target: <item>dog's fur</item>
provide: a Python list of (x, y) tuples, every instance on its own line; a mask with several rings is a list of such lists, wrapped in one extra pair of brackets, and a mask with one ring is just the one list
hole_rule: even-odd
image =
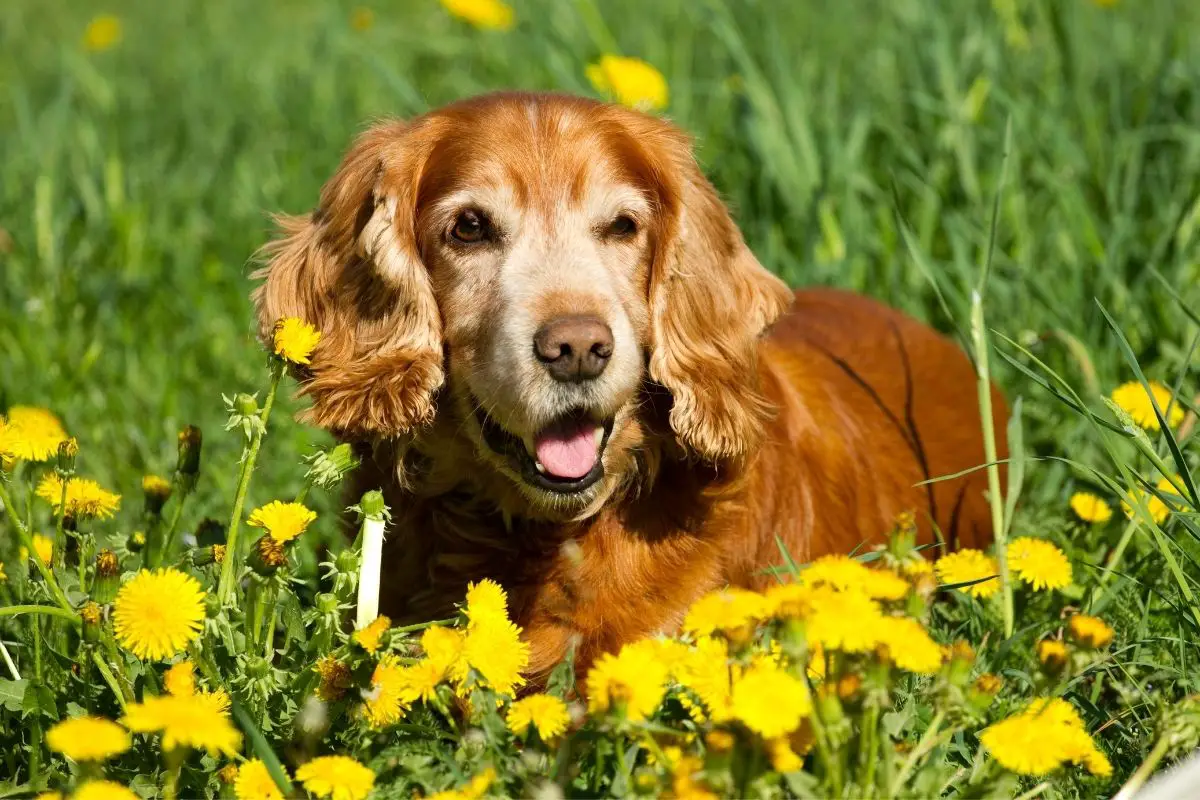
[[(919, 486), (926, 479), (965, 471), (984, 462), (972, 367), (961, 351), (928, 328), (867, 298), (828, 289), (793, 293), (759, 264), (693, 157), (689, 138), (664, 120), (614, 106), (556, 95), (496, 94), (457, 103), (414, 120), (376, 125), (355, 143), (309, 215), (282, 219), (255, 297), (263, 337), (280, 317), (301, 316), (323, 331), (310, 367), (298, 375), (312, 404), (308, 419), (357, 444), (365, 458), (359, 488), (384, 487), (393, 516), (385, 558), (385, 608), (396, 620), (425, 619), (450, 611), (469, 581), (491, 576), (503, 585), (532, 650), (532, 673), (542, 675), (575, 643), (580, 667), (626, 641), (676, 627), (693, 599), (725, 584), (760, 586), (773, 580), (763, 569), (780, 561), (777, 536), (798, 562), (880, 541), (901, 511), (915, 511), (925, 542), (936, 526), (951, 545), (983, 545), (992, 537), (982, 471)], [(571, 493), (548, 490), (523, 476), (517, 456), (496, 451), (483, 437), (485, 419), (525, 442), (566, 413), (581, 410), (612, 425), (597, 482)], [(553, 319), (582, 313), (603, 321), (612, 331), (614, 352), (596, 380), (565, 384), (549, 378), (530, 341), (540, 326)], [(465, 208), (490, 219), (489, 239), (467, 245), (453, 237)], [(1004, 402), (994, 391), (997, 430), (1003, 437)]]

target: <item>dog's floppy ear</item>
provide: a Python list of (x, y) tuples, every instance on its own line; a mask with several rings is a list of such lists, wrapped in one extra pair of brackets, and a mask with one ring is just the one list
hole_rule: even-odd
[(772, 408), (758, 390), (757, 365), (758, 338), (792, 303), (793, 294), (782, 281), (762, 267), (746, 245), (722, 200), (696, 164), (688, 136), (662, 122), (657, 131), (640, 139), (655, 166), (661, 215), (650, 276), (651, 348), (649, 367), (650, 377), (669, 391), (673, 400), (669, 420), (674, 433), (690, 453), (712, 463), (738, 459), (753, 451)]
[(421, 171), (436, 132), (428, 122), (410, 125), (394, 122), (375, 126), (357, 140), (321, 193), (319, 207), (309, 215), (279, 218), (280, 236), (263, 250), (267, 265), (255, 276), (266, 280), (254, 293), (261, 337), (269, 343), (277, 319), (298, 316), (317, 327), (322, 335), (308, 367), (296, 374), (313, 404), (305, 419), (343, 435), (354, 437), (395, 437), (411, 432), (432, 420), (436, 392), (444, 381), (440, 314), (415, 237), (416, 198)]

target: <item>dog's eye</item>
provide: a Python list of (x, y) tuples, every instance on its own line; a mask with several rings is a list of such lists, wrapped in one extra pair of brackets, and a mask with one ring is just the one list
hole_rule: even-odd
[(469, 209), (459, 213), (451, 230), (451, 236), (458, 242), (470, 244), (482, 242), (488, 237), (489, 227), (487, 217), (478, 211)]
[(607, 236), (619, 238), (627, 238), (633, 236), (637, 231), (637, 222), (630, 216), (625, 214), (621, 214), (614, 219), (609, 225), (606, 231)]

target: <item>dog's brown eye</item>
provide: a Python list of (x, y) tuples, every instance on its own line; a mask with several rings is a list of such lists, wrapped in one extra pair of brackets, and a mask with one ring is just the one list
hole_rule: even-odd
[(452, 237), (459, 242), (471, 244), (480, 242), (487, 238), (488, 230), (488, 223), (486, 217), (480, 212), (473, 210), (465, 210), (459, 214), (451, 231)]
[(637, 225), (633, 218), (627, 215), (623, 214), (616, 217), (609, 225), (607, 232), (609, 236), (621, 238), (627, 238), (633, 235), (637, 232)]

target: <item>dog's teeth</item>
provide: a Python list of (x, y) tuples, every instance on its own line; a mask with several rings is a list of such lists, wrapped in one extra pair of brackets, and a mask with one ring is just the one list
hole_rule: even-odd
[(594, 435), (595, 441), (598, 447), (603, 443), (604, 434), (604, 430), (603, 426), (597, 426), (594, 431)]
[(540, 461), (535, 460), (535, 466), (537, 471), (541, 474), (546, 474), (546, 469)]

